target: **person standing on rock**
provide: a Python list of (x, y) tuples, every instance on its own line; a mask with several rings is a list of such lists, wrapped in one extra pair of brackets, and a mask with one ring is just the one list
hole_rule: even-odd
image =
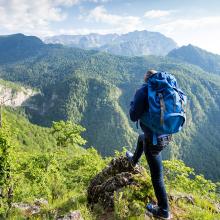
[[(164, 72), (158, 72), (154, 70), (148, 70), (144, 77), (144, 82), (145, 82), (141, 88), (137, 90), (133, 100), (130, 105), (130, 119), (134, 122), (140, 122), (140, 126), (143, 132), (138, 138), (136, 150), (135, 150), (134, 154), (128, 151), (126, 153), (127, 158), (135, 167), (144, 151), (150, 170), (152, 183), (158, 203), (154, 205), (151, 203), (147, 204), (146, 208), (146, 212), (154, 217), (158, 217), (161, 219), (170, 219), (171, 217), (169, 205), (163, 177), (163, 167), (161, 153), (165, 146), (167, 146), (171, 140), (171, 134), (180, 131), (185, 121), (185, 112), (182, 105), (186, 103), (186, 95), (178, 88), (175, 77)], [(169, 133), (163, 133), (163, 131), (167, 131)], [(172, 97), (172, 102), (170, 98), (170, 97)], [(166, 115), (168, 113), (173, 113)]]

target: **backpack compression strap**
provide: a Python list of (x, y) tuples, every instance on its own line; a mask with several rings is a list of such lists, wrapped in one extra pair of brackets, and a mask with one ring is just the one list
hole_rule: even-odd
[(159, 95), (160, 101), (160, 108), (161, 112), (160, 121), (161, 127), (164, 123), (164, 113), (166, 109), (165, 110), (165, 105), (162, 93), (157, 94)]

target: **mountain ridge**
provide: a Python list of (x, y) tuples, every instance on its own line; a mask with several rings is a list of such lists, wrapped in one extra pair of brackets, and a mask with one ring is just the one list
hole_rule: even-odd
[(119, 55), (130, 56), (155, 55), (166, 55), (168, 52), (177, 47), (177, 44), (173, 40), (158, 32), (152, 32), (146, 30), (142, 31), (137, 31), (131, 32), (124, 34), (118, 35), (120, 34), (104, 34), (104, 35), (93, 33), (86, 35), (61, 35), (45, 38), (45, 43), (59, 43), (67, 46), (78, 47), (84, 49), (94, 49), (107, 52), (112, 54)]
[(12, 62), (25, 59), (26, 58), (37, 55), (43, 48), (45, 46), (43, 42), (38, 38), (34, 36), (26, 36), (23, 34), (14, 34), (12, 35), (1, 35), (0, 38), (0, 55), (1, 59), (0, 60), (1, 64), (11, 63)]
[(220, 55), (212, 53), (206, 50), (200, 48), (191, 44), (188, 44), (190, 45), (180, 47), (169, 52), (167, 56), (170, 57), (192, 64), (196, 65), (200, 67), (204, 70), (210, 72), (218, 74), (220, 74)]

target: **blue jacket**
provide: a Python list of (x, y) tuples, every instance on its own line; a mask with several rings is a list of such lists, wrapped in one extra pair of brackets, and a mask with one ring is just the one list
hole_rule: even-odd
[[(145, 84), (143, 84), (141, 88), (136, 91), (133, 101), (131, 101), (130, 105), (130, 109), (129, 113), (130, 115), (130, 119), (134, 122), (138, 121), (141, 117), (144, 112), (148, 111), (149, 107), (148, 98), (148, 90), (146, 82)], [(153, 134), (153, 132), (147, 127), (141, 123), (140, 122), (140, 126), (143, 131), (146, 134), (144, 135)]]

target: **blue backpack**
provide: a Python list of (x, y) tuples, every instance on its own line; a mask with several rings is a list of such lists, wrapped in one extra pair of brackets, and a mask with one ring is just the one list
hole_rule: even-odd
[(173, 134), (179, 132), (182, 128), (184, 124), (186, 119), (185, 110), (187, 98), (186, 96), (178, 86), (176, 80), (174, 76), (168, 73), (164, 72), (158, 72), (152, 75), (148, 80), (148, 93), (149, 111), (143, 114), (140, 120), (144, 125), (148, 127), (152, 130), (154, 134)]

